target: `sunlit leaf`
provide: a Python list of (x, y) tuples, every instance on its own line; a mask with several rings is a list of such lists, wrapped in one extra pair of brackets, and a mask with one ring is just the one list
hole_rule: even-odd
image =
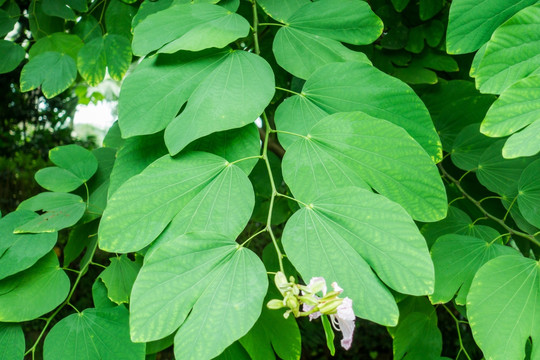
[(101, 278), (108, 290), (108, 297), (117, 304), (128, 303), (132, 287), (136, 277), (140, 269), (141, 265), (140, 263), (130, 260), (125, 254), (118, 257), (110, 258), (110, 264), (100, 275)]
[(57, 52), (48, 51), (31, 58), (29, 62), (24, 66), (21, 72), (20, 85), (22, 92), (30, 91), (41, 86), (43, 94), (48, 98), (52, 98), (67, 89), (74, 81), (77, 74), (76, 62), (68, 55)]

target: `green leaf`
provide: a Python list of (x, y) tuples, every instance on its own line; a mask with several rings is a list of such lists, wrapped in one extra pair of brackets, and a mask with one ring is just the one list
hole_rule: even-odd
[(454, 0), (451, 5), (447, 32), (446, 45), (448, 53), (453, 54), (462, 54), (472, 52), (478, 49), (491, 38), (493, 32), (502, 24), (516, 13), (517, 11), (535, 3), (535, 0)]
[(335, 335), (327, 315), (322, 315), (321, 318), (325, 334), (327, 347), (329, 350), (331, 355), (334, 356), (335, 354), (335, 350), (334, 341)]
[(2, 62), (0, 64), (0, 74), (7, 73), (13, 71), (21, 62), (25, 57), (25, 51), (20, 45), (10, 41), (4, 40), (0, 40), (0, 57), (2, 58)]
[(121, 81), (129, 68), (131, 64), (132, 56), (130, 40), (122, 35), (108, 34), (104, 36), (104, 51), (106, 56), (109, 75), (115, 80)]
[(16, 233), (33, 233), (54, 232), (74, 225), (83, 215), (86, 209), (86, 204), (79, 196), (67, 193), (59, 193), (45, 192), (37, 195), (22, 202), (16, 210), (23, 210), (42, 211), (45, 213), (38, 217), (18, 226), (14, 231)]
[(132, 177), (142, 172), (146, 167), (159, 158), (167, 154), (167, 150), (163, 140), (163, 133), (159, 133), (153, 135), (132, 137), (125, 140), (125, 144), (120, 148), (117, 154), (115, 163), (110, 176), (110, 183), (108, 191), (109, 197), (124, 183)]
[(393, 347), (394, 359), (439, 359), (442, 351), (442, 335), (437, 326), (437, 316), (435, 310), (429, 315), (418, 312), (414, 312), (409, 314), (402, 320), (394, 336)]
[(122, 85), (119, 97), (119, 124), (124, 138), (140, 135), (152, 134), (164, 129), (177, 115), (181, 107), (189, 98), (200, 83), (225, 60), (226, 53), (222, 51), (218, 52), (212, 50), (203, 52), (182, 52), (172, 55), (159, 55), (144, 59), (134, 72), (127, 77)]
[(64, 267), (68, 266), (82, 253), (84, 249), (89, 247), (92, 243), (94, 237), (95, 240), (99, 222), (95, 221), (91, 222), (82, 224), (76, 226), (70, 231), (67, 244), (66, 245), (63, 252), (64, 258)]
[(444, 5), (444, 0), (420, 0), (419, 5), (419, 11), (420, 19), (424, 21), (425, 21), (431, 18), (436, 15), (439, 11), (441, 11)]
[(220, 65), (201, 82), (191, 95), (184, 111), (170, 123), (165, 131), (165, 142), (171, 154), (176, 154), (192, 141), (215, 132), (237, 128), (252, 123), (264, 110), (274, 95), (274, 75), (270, 66), (264, 59), (254, 54), (243, 51), (232, 51)]
[(239, 342), (235, 342), (227, 348), (218, 356), (213, 359), (215, 360), (252, 360), (252, 359), (246, 351), (240, 344)]
[[(197, 140), (189, 145), (184, 151), (203, 151), (212, 153), (222, 157), (228, 161), (232, 162), (243, 159), (247, 157), (256, 156), (260, 155), (261, 149), (259, 132), (257, 127), (253, 122), (243, 127), (215, 133), (209, 135)], [(240, 168), (248, 175), (257, 163), (258, 159), (243, 160), (235, 164)]]
[(106, 70), (107, 58), (104, 49), (104, 42), (102, 36), (89, 41), (84, 46), (78, 53), (77, 62), (77, 66), (79, 71), (90, 86), (97, 86), (104, 78)]
[(435, 291), (429, 296), (432, 304), (449, 302), (459, 290), (456, 300), (457, 305), (465, 305), (468, 292), (474, 277), (479, 268), (493, 258), (504, 255), (518, 255), (519, 253), (509, 247), (498, 244), (490, 244), (484, 240), (469, 236), (453, 234), (448, 234), (442, 236), (436, 241), (431, 250), (432, 257), (435, 269)]
[(82, 12), (86, 12), (88, 9), (87, 0), (66, 0), (65, 2), (68, 6), (77, 11)]
[(66, 1), (62, 0), (43, 0), (42, 8), (44, 13), (51, 16), (59, 17), (64, 19), (73, 21), (77, 19), (77, 16), (71, 8), (67, 6)]
[(114, 302), (118, 304), (127, 303), (129, 302), (129, 298), (133, 284), (141, 267), (141, 264), (131, 260), (125, 254), (115, 258), (110, 258), (110, 265), (99, 275), (108, 289), (108, 297)]
[(373, 13), (367, 3), (350, 0), (342, 1), (336, 3), (329, 0), (322, 0), (317, 2), (307, 4), (297, 9), (287, 20), (287, 26), (279, 29), (274, 39), (273, 50), (277, 63), (289, 72), (298, 77), (306, 79), (318, 68), (324, 65), (335, 62), (358, 61), (371, 64), (363, 53), (353, 51), (342, 45), (340, 41), (358, 45), (371, 43), (379, 37), (383, 29), (382, 21)]
[(496, 98), (491, 95), (480, 94), (475, 87), (473, 82), (461, 80), (454, 80), (446, 82), (442, 82), (431, 88), (421, 96), (422, 101), (426, 104), (438, 133), (444, 150), (448, 152), (452, 150), (454, 141), (463, 128), (474, 123), (480, 123), (484, 118), (486, 113)]
[(16, 23), (17, 23), (18, 17), (11, 17), (9, 13), (8, 12), (1, 9), (0, 10), (0, 35), (2, 38), (7, 34), (12, 31)]
[(17, 273), (28, 268), (45, 255), (53, 248), (57, 240), (57, 233), (43, 234), (13, 234), (14, 229), (38, 217), (38, 215), (30, 211), (25, 210), (21, 210), (10, 213), (0, 219), (0, 279)]
[(132, 339), (138, 341), (148, 341), (162, 338), (180, 327), (175, 337), (175, 356), (179, 359), (194, 359), (211, 358), (220, 354), (226, 347), (245, 334), (255, 323), (261, 312), (262, 303), (268, 287), (266, 271), (260, 259), (248, 249), (239, 247), (237, 243), (219, 234), (204, 232), (196, 232), (180, 236), (173, 240), (162, 245), (147, 257), (134, 285), (132, 293), (130, 321), (131, 335)]
[(296, 198), (308, 203), (321, 193), (327, 190), (349, 185), (365, 187), (365, 182), (378, 192), (401, 205), (416, 219), (422, 221), (435, 221), (445, 217), (447, 202), (445, 190), (436, 167), (424, 150), (401, 128), (385, 120), (377, 119), (360, 112), (332, 114), (319, 122), (310, 130), (308, 136), (295, 142), (286, 152), (283, 162), (283, 176)]
[(67, 297), (70, 287), (70, 282), (68, 277), (60, 267), (55, 253), (51, 251), (30, 268), (7, 278), (0, 280), (0, 322), (16, 322), (32, 320), (43, 315), (56, 308)]
[(71, 172), (65, 169), (57, 167), (48, 167), (39, 170), (35, 175), (35, 179), (38, 184), (47, 190), (51, 191), (60, 192), (70, 192), (76, 189), (82, 185), (84, 181)]
[(282, 27), (277, 33), (274, 39), (273, 50), (277, 63), (286, 70), (299, 78), (306, 79), (316, 70), (322, 66), (330, 63), (339, 62), (356, 61), (371, 64), (368, 58), (364, 53), (351, 50), (335, 40), (310, 33), (290, 27)]
[(391, 0), (392, 4), (396, 10), (396, 11), (401, 12), (405, 9), (408, 4), (410, 0)]
[[(536, 124), (540, 116), (540, 75), (532, 75), (516, 82), (506, 89), (488, 111), (480, 129), (483, 134), (493, 137), (499, 137), (513, 134), (529, 125), (533, 127), (533, 131), (527, 128), (522, 132), (525, 134), (515, 136), (521, 138), (519, 142), (516, 141), (516, 145), (510, 155), (505, 157), (529, 156), (534, 155), (540, 150), (540, 141), (534, 141), (538, 133), (536, 130), (540, 124)], [(523, 136), (529, 136), (524, 133), (530, 133), (531, 139), (523, 138)], [(508, 152), (507, 146), (504, 147), (503, 154)], [(516, 140), (507, 140), (511, 144)]]
[(56, 165), (71, 172), (85, 182), (89, 180), (95, 173), (98, 167), (98, 162), (95, 156), (88, 150), (78, 145), (70, 144), (72, 145), (57, 146), (49, 151), (49, 159)]
[(118, 305), (114, 303), (108, 298), (108, 292), (107, 288), (99, 275), (92, 286), (92, 297), (95, 308), (113, 308)]
[(120, 128), (118, 124), (118, 121), (115, 121), (111, 126), (107, 132), (103, 140), (103, 147), (107, 147), (117, 149), (119, 149), (124, 145), (125, 141), (121, 136), (121, 133)]
[(197, 51), (209, 48), (222, 48), (237, 39), (248, 35), (250, 27), (248, 22), (243, 17), (218, 6), (207, 4), (176, 4), (164, 10), (149, 15), (136, 26), (134, 30), (133, 53), (138, 56), (142, 56), (159, 49), (159, 52), (172, 53), (180, 50)]
[(489, 190), (498, 194), (512, 198), (517, 194), (518, 182), (523, 171), (533, 159), (527, 158), (505, 159), (502, 155), (502, 150), (505, 140), (499, 140), (485, 150), (479, 161), (477, 175), (479, 182)]
[(271, 310), (264, 306), (261, 315), (255, 324), (245, 336), (240, 339), (240, 342), (254, 360), (275, 359), (274, 350), (280, 359), (289, 360), (296, 360), (300, 359), (301, 351), (301, 337), (297, 322), (293, 316), (285, 319), (280, 311)]
[(42, 86), (42, 92), (47, 98), (51, 98), (61, 93), (72, 85), (77, 75), (77, 69), (75, 61), (68, 55), (57, 52), (45, 52), (31, 58), (29, 62), (24, 66), (21, 72), (20, 87), (22, 92), (26, 92)]
[(502, 150), (503, 157), (510, 159), (518, 157), (531, 156), (538, 154), (540, 151), (540, 121), (536, 121), (526, 128), (510, 136), (506, 142)]
[(88, 187), (90, 195), (88, 205), (88, 211), (84, 220), (88, 221), (98, 217), (102, 214), (107, 204), (109, 186), (111, 173), (115, 162), (116, 150), (111, 148), (97, 148), (91, 152), (98, 160), (98, 168), (95, 174), (88, 182)]
[(467, 300), (467, 312), (475, 341), (483, 352), (486, 358), (495, 359), (525, 359), (525, 344), (528, 338), (532, 335), (533, 344), (531, 359), (537, 359), (539, 348), (536, 342), (539, 332), (540, 321), (538, 317), (540, 306), (540, 267), (538, 262), (528, 258), (513, 256), (501, 256), (490, 261), (478, 271), (471, 286)]
[(43, 353), (44, 360), (63, 359), (94, 360), (92, 359), (139, 360), (145, 359), (145, 344), (132, 343), (129, 337), (129, 312), (123, 305), (112, 308), (89, 308), (80, 313), (69, 315), (57, 323), (51, 330), (45, 339)]
[[(359, 188), (349, 187), (326, 192), (307, 207), (301, 208), (290, 218), (285, 227), (282, 238), (284, 248), (288, 258), (306, 281), (315, 276), (323, 276), (327, 282), (336, 281), (344, 290), (344, 295), (352, 298), (354, 311), (357, 316), (385, 325), (394, 326), (398, 319), (398, 311), (393, 297), (380, 280), (399, 292), (417, 295), (426, 295), (434, 290), (433, 268), (426, 244), (413, 221), (403, 208), (384, 197)], [(372, 272), (371, 267), (377, 273), (378, 277)]]
[[(225, 228), (236, 229), (240, 221), (231, 222), (237, 217), (243, 222), (244, 211), (228, 213), (224, 206), (229, 204), (228, 198), (215, 202), (215, 198), (204, 199), (204, 193), (219, 190), (224, 186), (231, 186), (233, 179), (238, 180), (240, 174), (246, 177), (244, 173), (220, 157), (208, 153), (198, 152), (189, 152), (175, 159), (165, 156), (154, 162), (142, 172), (129, 180), (112, 195), (103, 216), (99, 230), (100, 248), (120, 252), (128, 252), (140, 250), (154, 240), (165, 228), (174, 217), (187, 207), (196, 213), (191, 212), (185, 213), (195, 223), (204, 223), (210, 218), (223, 219), (225, 214), (229, 214), (231, 223)], [(197, 204), (203, 201), (208, 205), (197, 210)], [(241, 197), (249, 204), (249, 198)], [(217, 226), (212, 223), (205, 226)], [(215, 206), (216, 214), (212, 213)]]
[(462, 170), (469, 171), (478, 169), (478, 164), (482, 155), (488, 147), (497, 141), (484, 135), (480, 131), (480, 123), (475, 123), (464, 127), (457, 135), (451, 149), (451, 158), (453, 163)]
[(73, 32), (81, 38), (84, 43), (87, 43), (96, 38), (101, 38), (103, 34), (102, 29), (97, 20), (93, 15), (87, 15), (82, 17), (80, 21), (73, 27)]
[[(331, 113), (339, 112), (362, 111), (369, 115), (389, 121), (404, 128), (427, 152), (433, 159), (439, 161), (442, 157), (440, 141), (428, 113), (424, 105), (411, 88), (402, 82), (386, 74), (367, 64), (355, 62), (328, 64), (316, 70), (304, 85), (301, 96), (326, 112)], [(312, 118), (313, 114), (303, 115), (299, 109), (295, 116), (291, 116), (286, 119), (275, 119), (279, 130), (287, 130), (278, 126), (292, 120), (302, 122), (305, 116)]]
[(540, 227), (540, 180), (537, 175), (540, 174), (540, 160), (536, 160), (527, 166), (521, 175), (519, 180), (517, 201), (520, 211), (525, 219), (536, 227)]
[(20, 324), (14, 324), (0, 323), (0, 349), (2, 349), (2, 360), (19, 360), (24, 358), (25, 346), (25, 340), (23, 331)]
[[(487, 44), (487, 47), (476, 74), (477, 87), (484, 93), (500, 94), (513, 83), (528, 76), (539, 68), (540, 56), (538, 49), (538, 43), (540, 39), (540, 3), (526, 8), (520, 11), (496, 30)], [(522, 34), (527, 34), (525, 39)]]
[(40, 1), (31, 0), (30, 4), (28, 9), (32, 9), (28, 13), (29, 26), (31, 31), (32, 35), (36, 40), (48, 35), (52, 34), (56, 32), (63, 32), (64, 28), (64, 22), (58, 20), (45, 14), (42, 9), (42, 2)]
[(32, 58), (46, 52), (52, 51), (68, 55), (76, 61), (77, 59), (78, 53), (83, 46), (83, 42), (79, 36), (62, 32), (57, 32), (39, 39), (30, 49), (29, 53), (29, 57)]
[(440, 236), (451, 233), (466, 235), (474, 225), (470, 217), (463, 211), (453, 206), (449, 206), (447, 214), (445, 218), (438, 222), (425, 224), (421, 229), (421, 233), (425, 238), (427, 243), (430, 248)]
[(130, 39), (132, 38), (132, 31), (131, 26), (132, 20), (134, 16), (137, 11), (136, 7), (127, 4), (119, 0), (111, 0), (109, 3), (105, 12), (105, 21), (106, 29), (108, 34), (114, 34), (121, 35)]
[(182, 234), (197, 231), (213, 231), (232, 238), (237, 237), (247, 224), (253, 211), (254, 201), (253, 188), (246, 174), (236, 166), (228, 166), (210, 181), (199, 193), (183, 206), (149, 250), (149, 252)]
[(285, 2), (278, 0), (258, 0), (257, 3), (266, 13), (274, 19), (281, 22), (285, 22), (299, 9), (304, 5), (309, 4), (309, 0), (289, 0)]

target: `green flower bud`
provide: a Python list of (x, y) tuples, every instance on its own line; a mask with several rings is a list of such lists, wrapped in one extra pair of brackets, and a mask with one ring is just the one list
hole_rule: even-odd
[(319, 310), (321, 313), (326, 315), (335, 314), (337, 311), (338, 306), (343, 302), (343, 299), (337, 298), (332, 300), (319, 304)]
[(280, 309), (284, 307), (283, 301), (281, 300), (276, 299), (272, 299), (267, 303), (267, 307), (270, 309), (275, 310)]

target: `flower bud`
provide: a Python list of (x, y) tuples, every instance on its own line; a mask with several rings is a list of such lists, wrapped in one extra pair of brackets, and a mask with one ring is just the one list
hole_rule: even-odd
[(322, 314), (331, 315), (329, 314), (334, 314), (337, 312), (337, 308), (340, 306), (343, 301), (343, 299), (337, 298), (336, 299), (328, 301), (319, 305), (319, 310)]
[(281, 293), (283, 295), (285, 295), (285, 291), (283, 291), (289, 287), (289, 282), (288, 284), (285, 274), (282, 272), (280, 271), (276, 273), (274, 278), (275, 284), (278, 289)]
[(270, 309), (275, 310), (280, 309), (284, 307), (283, 301), (281, 300), (276, 299), (272, 299), (267, 303), (267, 307)]

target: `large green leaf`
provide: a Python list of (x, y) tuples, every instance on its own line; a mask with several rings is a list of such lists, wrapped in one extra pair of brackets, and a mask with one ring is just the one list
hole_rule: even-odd
[(447, 52), (453, 54), (460, 54), (472, 52), (478, 49), (491, 38), (493, 32), (503, 23), (518, 11), (530, 5), (534, 4), (537, 0), (454, 0), (451, 5), (449, 19), (446, 42)]
[(26, 210), (19, 210), (6, 215), (0, 219), (0, 280), (10, 275), (15, 274), (30, 267), (51, 250), (56, 243), (57, 237), (57, 233), (36, 234), (13, 234), (13, 232), (18, 226), (26, 223), (39, 216), (33, 212)]
[(502, 150), (505, 140), (499, 140), (486, 149), (479, 160), (478, 166), (477, 177), (481, 184), (491, 191), (512, 198), (517, 194), (518, 182), (523, 171), (533, 159), (527, 158), (505, 159), (502, 155)]
[[(495, 137), (510, 135), (531, 124), (533, 130), (526, 129), (522, 132), (530, 132), (533, 136), (539, 134), (536, 130), (540, 124), (536, 124), (540, 118), (540, 75), (531, 75), (513, 84), (505, 90), (489, 110), (481, 126), (481, 132), (488, 136)], [(533, 155), (540, 151), (540, 141), (535, 141), (534, 137), (529, 141), (519, 141), (519, 145), (512, 154), (507, 157), (528, 156)], [(513, 142), (509, 138), (508, 142)]]
[(57, 307), (67, 297), (70, 287), (70, 282), (68, 277), (60, 267), (55, 253), (51, 251), (30, 268), (7, 278), (0, 280), (0, 322), (16, 322), (32, 320), (47, 313)]
[[(99, 228), (100, 248), (116, 252), (128, 252), (140, 250), (154, 240), (165, 228), (174, 217), (187, 207), (196, 213), (184, 213), (192, 222), (205, 224), (209, 219), (222, 217), (231, 222), (227, 228), (245, 227), (244, 210), (237, 213), (225, 209), (230, 206), (229, 199), (204, 198), (205, 193), (219, 190), (223, 186), (232, 186), (232, 180), (246, 174), (222, 158), (212, 154), (200, 152), (189, 152), (175, 159), (167, 155), (154, 162), (138, 175), (134, 176), (121, 186), (110, 198)], [(242, 200), (249, 204), (250, 199), (242, 196)], [(249, 183), (240, 186), (241, 192), (248, 185)], [(207, 204), (199, 208), (197, 204)], [(217, 226), (209, 223), (205, 226)], [(189, 227), (190, 223), (184, 224)]]
[(236, 242), (219, 234), (204, 232), (196, 232), (180, 236), (161, 246), (148, 256), (135, 282), (132, 293), (130, 324), (132, 340), (147, 341), (162, 338), (180, 327), (175, 337), (175, 356), (179, 359), (209, 359), (218, 355), (234, 341), (247, 333), (259, 316), (268, 284), (265, 268), (259, 258), (249, 250), (238, 246)]
[(164, 10), (151, 14), (135, 26), (134, 32), (133, 51), (135, 55), (142, 56), (159, 49), (159, 52), (172, 53), (180, 50), (197, 51), (209, 48), (222, 48), (239, 38), (247, 36), (250, 28), (249, 23), (242, 17), (219, 6), (199, 3), (200, 4), (176, 4)]
[(18, 226), (14, 231), (16, 233), (31, 233), (54, 232), (71, 226), (77, 223), (84, 213), (86, 209), (86, 204), (79, 196), (67, 193), (60, 193), (44, 192), (22, 202), (17, 209), (22, 210), (43, 211), (44, 213), (38, 217), (33, 219), (26, 223)]
[(528, 76), (540, 68), (540, 53), (537, 48), (540, 40), (540, 3), (526, 8), (520, 11), (496, 30), (487, 44), (486, 50), (475, 75), (477, 86), (481, 91), (487, 93), (500, 94), (507, 88), (515, 82)]
[(29, 62), (24, 66), (21, 72), (20, 87), (22, 92), (30, 91), (41, 86), (43, 94), (48, 98), (52, 98), (67, 89), (75, 80), (77, 73), (77, 69), (75, 61), (68, 55), (57, 52), (48, 51), (31, 58)]
[(29, 49), (29, 57), (32, 58), (45, 52), (52, 51), (68, 55), (76, 61), (78, 53), (83, 46), (83, 42), (79, 36), (72, 34), (68, 34), (64, 32), (56, 32), (41, 38)]
[(461, 80), (453, 80), (446, 82), (441, 81), (437, 86), (430, 87), (428, 91), (422, 94), (421, 99), (425, 104), (429, 111), (438, 134), (439, 134), (443, 149), (448, 152), (452, 151), (453, 144), (457, 136), (465, 126), (475, 123), (480, 123), (484, 118), (489, 108), (495, 99), (495, 96), (482, 94), (476, 89), (473, 82)]
[(322, 192), (343, 186), (352, 185), (365, 187), (366, 183), (380, 193), (403, 206), (415, 219), (423, 221), (435, 221), (445, 217), (447, 205), (445, 189), (436, 167), (423, 148), (401, 128), (385, 120), (377, 119), (360, 112), (331, 114), (313, 126), (306, 137), (300, 139), (287, 149), (282, 165), (284, 179), (295, 196), (305, 202), (310, 202)]
[(393, 337), (393, 345), (394, 359), (398, 360), (405, 359), (411, 360), (414, 359), (439, 359), (442, 351), (442, 335), (437, 325), (437, 316), (435, 310), (429, 315), (419, 312), (415, 312), (411, 313), (401, 321), (398, 328)]
[(45, 167), (47, 168), (40, 169), (34, 176), (37, 183), (41, 186), (47, 190), (51, 191), (60, 192), (70, 192), (78, 188), (79, 186), (83, 185), (84, 181), (71, 172), (65, 169), (58, 167)]
[(26, 53), (24, 49), (20, 45), (15, 43), (11, 41), (4, 40), (0, 40), (0, 57), (2, 58), (2, 62), (0, 64), (0, 74), (11, 72), (13, 70), (19, 65), (24, 58)]
[(532, 337), (532, 348), (531, 359), (537, 359), (540, 355), (540, 349), (538, 343), (540, 335), (540, 266), (537, 261), (523, 257), (513, 256), (501, 256), (490, 261), (480, 268), (473, 281), (467, 299), (467, 312), (475, 341), (482, 350), (486, 358), (497, 360), (516, 359), (525, 359), (525, 344), (528, 338)]
[(322, 0), (299, 7), (287, 20), (287, 25), (278, 30), (273, 43), (273, 50), (277, 63), (289, 72), (298, 77), (306, 79), (318, 68), (324, 65), (335, 62), (357, 61), (369, 63), (368, 59), (363, 53), (353, 51), (342, 45), (340, 41), (358, 45), (371, 43), (381, 35), (383, 28), (382, 22), (371, 10), (367, 3), (351, 0), (336, 2), (329, 0)]
[(429, 296), (432, 303), (445, 303), (452, 300), (457, 291), (456, 303), (460, 305), (465, 305), (468, 292), (474, 277), (479, 268), (493, 258), (504, 255), (520, 255), (514, 249), (496, 243), (491, 244), (481, 239), (469, 236), (454, 234), (447, 234), (439, 238), (435, 243), (431, 249), (432, 257), (435, 269), (435, 291)]
[(1, 354), (3, 360), (19, 360), (24, 358), (25, 346), (25, 340), (23, 331), (20, 324), (14, 324), (0, 323), (0, 349), (2, 349)]
[(466, 171), (475, 170), (478, 168), (478, 164), (482, 155), (488, 147), (497, 141), (484, 135), (480, 131), (480, 123), (475, 123), (464, 127), (457, 135), (453, 143), (451, 150), (451, 158), (453, 163), (458, 167)]
[(169, 124), (165, 131), (165, 142), (171, 154), (176, 154), (192, 141), (215, 132), (241, 127), (251, 123), (262, 113), (274, 95), (274, 74), (268, 63), (262, 58), (254, 54), (243, 51), (232, 51), (220, 65), (201, 82), (191, 95), (184, 111)]
[(177, 115), (181, 107), (188, 99), (200, 83), (215, 69), (223, 62), (226, 53), (222, 51), (218, 52), (212, 50), (203, 52), (182, 52), (172, 55), (163, 54), (144, 59), (132, 74), (126, 77), (120, 92), (118, 109), (119, 123), (123, 137), (130, 137), (138, 135), (152, 134), (164, 129)]
[(540, 172), (540, 160), (536, 160), (526, 167), (519, 179), (517, 200), (521, 213), (525, 219), (536, 227), (540, 227), (540, 180), (539, 176)]
[(503, 157), (511, 159), (517, 157), (532, 156), (538, 154), (540, 151), (540, 121), (536, 121), (524, 129), (516, 133), (509, 137), (504, 146), (502, 151)]
[[(426, 107), (416, 95), (413, 90), (404, 83), (367, 64), (355, 62), (328, 64), (316, 70), (304, 85), (301, 96), (327, 113), (361, 111), (369, 115), (389, 121), (404, 128), (427, 152), (433, 159), (439, 161), (442, 157), (441, 144)], [(313, 110), (308, 113), (304, 113), (306, 105), (300, 108), (292, 107), (288, 112), (277, 112), (282, 116), (276, 117), (276, 123), (278, 130), (288, 130), (294, 122), (306, 123), (313, 121)], [(311, 120), (303, 120), (307, 116)]]
[[(349, 187), (326, 192), (306, 207), (301, 208), (290, 218), (285, 227), (282, 239), (284, 248), (288, 258), (306, 281), (312, 277), (323, 276), (327, 282), (336, 281), (344, 290), (344, 294), (353, 300), (353, 307), (356, 315), (385, 325), (394, 326), (398, 319), (398, 310), (393, 297), (381, 280), (398, 292), (417, 295), (427, 295), (433, 291), (434, 281), (433, 267), (425, 241), (413, 221), (403, 208), (384, 197), (359, 188)], [(372, 272), (371, 267), (377, 274)]]
[(141, 267), (140, 263), (130, 260), (125, 254), (118, 257), (110, 258), (110, 264), (100, 275), (101, 278), (108, 290), (108, 297), (114, 302), (118, 304), (127, 303), (129, 302), (129, 298), (133, 284)]
[(65, 359), (70, 360), (91, 360), (95, 359), (110, 360), (145, 360), (145, 344), (132, 343), (129, 337), (129, 313), (123, 305), (111, 308), (89, 308), (77, 314), (72, 314), (59, 321), (51, 330), (44, 341), (43, 360)]

